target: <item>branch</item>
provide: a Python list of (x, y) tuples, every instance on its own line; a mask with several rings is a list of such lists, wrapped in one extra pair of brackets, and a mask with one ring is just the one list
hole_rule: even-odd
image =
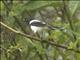
[(39, 38), (29, 35), (26, 34), (20, 31), (18, 31), (8, 26), (2, 22), (0, 22), (0, 24), (4, 27), (17, 34), (23, 36), (27, 38), (34, 39), (32, 40), (39, 41), (45, 43), (47, 43), (54, 46), (62, 48), (68, 50), (73, 51), (77, 53), (80, 53), (80, 51), (78, 50), (73, 49), (69, 49), (68, 47), (57, 44), (56, 43), (51, 41), (41, 40)]

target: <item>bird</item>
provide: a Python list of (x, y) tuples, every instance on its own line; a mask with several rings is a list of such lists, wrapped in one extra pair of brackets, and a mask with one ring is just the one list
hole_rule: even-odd
[(31, 20), (29, 23), (31, 29), (34, 33), (42, 31), (46, 26), (46, 23), (39, 20)]
[(46, 22), (34, 19), (35, 20), (30, 20), (29, 23), (31, 30), (35, 33), (40, 32), (46, 29), (54, 30), (59, 29), (59, 30), (63, 30), (65, 28), (54, 26), (48, 25)]

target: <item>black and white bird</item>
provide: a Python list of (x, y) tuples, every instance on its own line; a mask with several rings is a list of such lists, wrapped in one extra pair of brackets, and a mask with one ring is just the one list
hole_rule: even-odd
[(29, 23), (31, 29), (34, 33), (39, 32), (45, 29), (49, 29), (48, 28), (52, 30), (58, 29), (61, 30), (64, 28), (53, 26), (48, 25), (44, 22), (39, 20), (31, 20)]
[(34, 33), (42, 31), (46, 26), (46, 23), (39, 20), (31, 20), (29, 23), (31, 29)]

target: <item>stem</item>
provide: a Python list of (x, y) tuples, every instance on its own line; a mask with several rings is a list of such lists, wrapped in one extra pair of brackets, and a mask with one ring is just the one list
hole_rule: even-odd
[(18, 31), (8, 26), (2, 22), (0, 22), (1, 25), (11, 31), (15, 33), (16, 34), (23, 36), (27, 38), (34, 39), (32, 40), (39, 41), (45, 43), (47, 43), (54, 46), (68, 50), (73, 51), (77, 53), (80, 53), (80, 51), (78, 50), (72, 49), (68, 49), (68, 47), (58, 44), (55, 43), (51, 41), (44, 40), (40, 40), (39, 38), (29, 35), (26, 34), (20, 31)]
[[(63, 0), (63, 7), (67, 17), (67, 19), (69, 23), (71, 30), (74, 31), (74, 28), (71, 20), (72, 20), (69, 13), (69, 10), (66, 4), (67, 1)], [(75, 41), (76, 39), (77, 41), (76, 35), (73, 33), (72, 33)]]

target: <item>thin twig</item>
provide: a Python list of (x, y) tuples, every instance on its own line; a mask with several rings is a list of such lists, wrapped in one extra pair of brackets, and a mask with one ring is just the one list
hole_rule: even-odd
[[(71, 30), (74, 31), (74, 29), (71, 19), (70, 15), (68, 10), (69, 10), (66, 4), (67, 1), (63, 0), (63, 6), (65, 13), (67, 17), (67, 19), (70, 25)], [(72, 33), (75, 41), (76, 39), (77, 41), (76, 35), (73, 33)]]
[(29, 35), (26, 34), (20, 31), (18, 31), (8, 26), (2, 22), (0, 22), (0, 24), (4, 27), (17, 34), (23, 36), (27, 38), (33, 39), (33, 40), (42, 42), (47, 43), (54, 46), (62, 48), (68, 50), (73, 51), (77, 53), (80, 53), (80, 51), (78, 50), (73, 49), (69, 49), (68, 47), (57, 44), (51, 41), (44, 40), (40, 40), (39, 38)]

